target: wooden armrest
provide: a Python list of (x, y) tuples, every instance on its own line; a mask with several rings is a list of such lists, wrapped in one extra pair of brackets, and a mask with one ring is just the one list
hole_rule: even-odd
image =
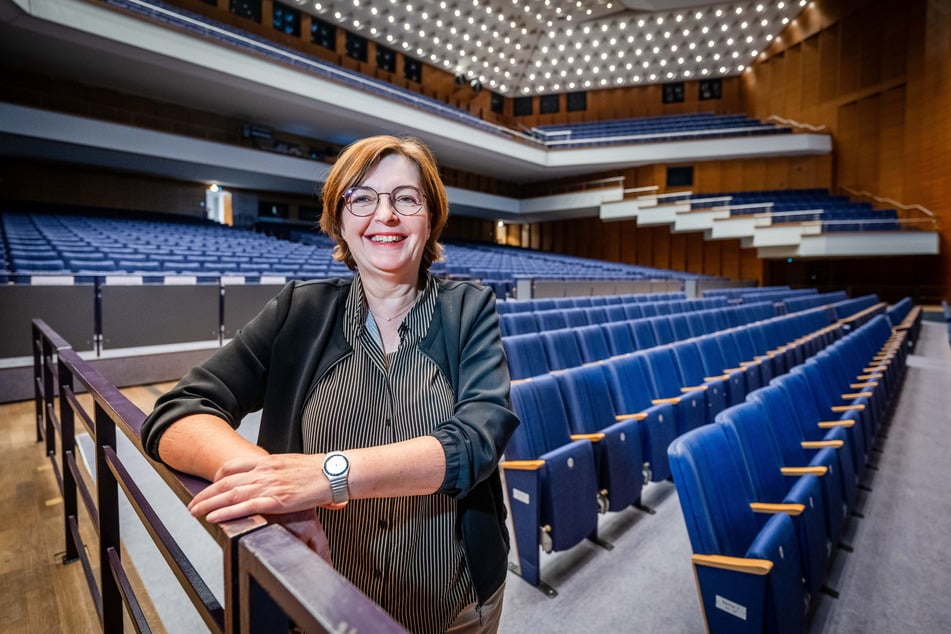
[(787, 513), (788, 515), (797, 516), (804, 512), (805, 508), (804, 504), (790, 503), (767, 503), (751, 502), (750, 507), (754, 512), (774, 514), (777, 513)]
[(859, 389), (859, 390), (867, 388), (873, 388), (878, 386), (878, 381), (870, 381), (863, 383), (856, 383), (850, 384), (850, 389)]
[(500, 463), (500, 466), (505, 469), (516, 470), (537, 470), (545, 464), (545, 460), (507, 460)]
[(705, 377), (704, 380), (707, 381), (718, 381), (729, 380), (730, 376), (728, 374), (725, 374), (716, 376), (709, 377)]
[(722, 555), (715, 555), (693, 554), (692, 561), (695, 566), (703, 566), (751, 574), (763, 576), (769, 574), (773, 566), (773, 562), (768, 560), (726, 556)]
[(570, 439), (574, 441), (575, 440), (588, 440), (592, 442), (597, 442), (603, 439), (606, 435), (602, 432), (598, 432), (595, 433), (570, 434)]
[(865, 411), (865, 404), (858, 404), (856, 405), (845, 405), (833, 406), (830, 410), (834, 413), (840, 413), (850, 411)]
[(814, 475), (820, 476), (826, 474), (829, 469), (825, 466), (810, 466), (806, 467), (781, 467), (780, 470), (783, 475), (791, 476)]
[(841, 398), (848, 400), (851, 400), (863, 397), (868, 398), (872, 398), (873, 394), (869, 392), (858, 392), (856, 393), (852, 393), (842, 394)]
[(882, 364), (884, 365), (871, 366), (863, 368), (863, 372), (870, 373), (886, 370), (888, 369), (887, 366), (889, 364)]
[(858, 380), (865, 381), (872, 379), (878, 379), (883, 378), (884, 375), (880, 373), (871, 373), (869, 374), (859, 375), (855, 378)]
[(616, 417), (616, 421), (632, 420), (645, 420), (649, 415), (645, 412), (640, 412), (636, 413), (617, 415)]
[[(740, 366), (745, 369), (749, 367), (760, 365), (762, 363), (758, 360), (754, 361), (744, 361), (740, 362)], [(759, 357), (756, 358), (759, 359)]]
[(696, 386), (682, 387), (680, 389), (681, 393), (687, 393), (698, 390), (707, 390), (709, 386), (705, 385)]
[(681, 397), (670, 397), (664, 398), (654, 399), (651, 401), (653, 405), (668, 404), (677, 404), (681, 401)]
[(827, 447), (840, 448), (844, 446), (844, 441), (840, 439), (834, 440), (812, 441), (803, 441), (800, 443), (803, 448), (808, 449), (818, 449)]
[(516, 379), (514, 379), (510, 381), (510, 385), (514, 385), (522, 383), (526, 383), (532, 380), (532, 379), (533, 378), (529, 377), (528, 378)]
[[(725, 374), (726, 373), (745, 372), (749, 370), (750, 365), (744, 365), (742, 362), (741, 366), (736, 368), (728, 368), (724, 369)], [(752, 366), (756, 364), (751, 364)]]
[(824, 429), (838, 427), (842, 427), (849, 428), (855, 425), (855, 420), (836, 420), (834, 421), (822, 421), (818, 422), (817, 427)]

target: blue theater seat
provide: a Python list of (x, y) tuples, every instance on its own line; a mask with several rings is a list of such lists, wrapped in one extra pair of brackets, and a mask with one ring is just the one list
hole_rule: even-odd
[(765, 426), (772, 434), (782, 454), (784, 467), (818, 467), (817, 474), (824, 468), (820, 479), (827, 524), (827, 533), (831, 543), (837, 542), (842, 533), (849, 508), (849, 491), (856, 488), (850, 450), (844, 447), (845, 440), (836, 434), (818, 439), (811, 439), (799, 423), (799, 419), (790, 409), (796, 406), (790, 403), (785, 392), (776, 386), (771, 385), (752, 392), (748, 397), (749, 402), (757, 404), (762, 408), (761, 418)]
[(746, 402), (729, 408), (718, 415), (716, 421), (724, 426), (735, 460), (746, 467), (748, 489), (746, 493), (748, 498), (767, 504), (797, 505), (802, 508), (789, 511), (796, 531), (808, 596), (815, 596), (822, 587), (832, 549), (832, 538), (828, 532), (825, 506), (818, 473), (821, 469), (810, 470), (795, 468), (785, 462), (781, 451), (770, 429), (766, 413), (758, 403)]
[(504, 472), (517, 548), (520, 576), (532, 585), (548, 588), (540, 579), (539, 547), (546, 552), (567, 550), (587, 538), (596, 538), (598, 514), (603, 504), (599, 492), (593, 446), (589, 440), (572, 440), (567, 425), (555, 423), (566, 420), (561, 400), (547, 397), (545, 387), (553, 385), (554, 378), (547, 376), (539, 380), (513, 381), (511, 392), (512, 405), (521, 422), (510, 440), (500, 465)]
[(579, 343), (572, 329), (565, 328), (557, 330), (539, 332), (538, 336), (542, 341), (549, 364), (551, 370), (560, 370), (580, 366), (585, 362)]
[(670, 321), (670, 316), (666, 315), (662, 315), (649, 318), (648, 321), (654, 333), (654, 337), (657, 345), (668, 344), (678, 340), (677, 339)]
[(704, 372), (708, 378), (716, 378), (725, 381), (727, 396), (727, 403), (731, 405), (742, 402), (749, 390), (747, 384), (746, 376), (749, 372), (744, 368), (730, 367), (723, 356), (721, 348), (717, 341), (716, 335), (706, 335), (693, 340), (701, 357)]
[(609, 359), (599, 366), (606, 379), (614, 409), (619, 417), (632, 417), (641, 421), (643, 455), (648, 479), (657, 482), (663, 481), (671, 477), (666, 449), (677, 434), (676, 412), (672, 403), (654, 403), (654, 389), (644, 361), (643, 352)]
[(797, 537), (791, 518), (783, 512), (764, 515), (763, 521), (749, 504), (756, 501), (747, 496), (746, 474), (743, 466), (736, 462), (723, 425), (709, 425), (690, 432), (674, 440), (668, 451), (671, 468), (693, 553), (692, 562), (707, 630), (713, 634), (754, 633), (801, 633), (805, 626), (805, 591)]
[(537, 334), (527, 334), (503, 337), (502, 341), (510, 373), (512, 379), (522, 379), (540, 375), (549, 372), (551, 368), (547, 356), (543, 342)]
[(611, 350), (601, 325), (592, 325), (572, 329), (582, 353), (582, 358), (585, 363), (589, 363), (604, 360), (612, 356)]
[(715, 416), (728, 406), (729, 377), (721, 374), (714, 376), (708, 376), (704, 368), (701, 355), (696, 342), (692, 340), (678, 342), (671, 347), (675, 358), (681, 381), (681, 391), (699, 390), (703, 392), (706, 402), (705, 422), (712, 422)]
[(637, 345), (635, 341), (630, 327), (628, 321), (620, 321), (605, 323), (600, 326), (608, 343), (612, 356), (627, 354), (637, 350)]
[[(607, 499), (607, 511), (617, 511), (640, 503), (641, 490), (646, 481), (642, 445), (642, 434), (639, 421), (632, 417), (617, 420), (610, 394), (604, 375), (599, 367), (594, 365), (570, 369), (553, 375), (557, 384), (556, 389), (546, 388), (545, 382), (539, 380), (536, 388), (541, 396), (552, 399), (562, 399), (568, 418), (568, 423), (574, 438), (584, 437), (593, 440), (600, 489)], [(549, 415), (558, 415), (557, 408), (552, 408)]]
[(633, 320), (628, 322), (638, 349), (639, 350), (644, 350), (652, 348), (659, 344), (649, 318), (642, 318)]
[(707, 419), (707, 403), (703, 389), (684, 390), (685, 386), (677, 368), (677, 361), (673, 350), (668, 346), (657, 346), (641, 353), (653, 387), (653, 405), (665, 403), (674, 405), (676, 413), (676, 434), (680, 435), (692, 429), (699, 427), (712, 420), (712, 416)]

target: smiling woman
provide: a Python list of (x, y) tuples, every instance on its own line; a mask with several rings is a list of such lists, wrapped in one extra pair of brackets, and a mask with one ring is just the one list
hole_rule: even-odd
[[(149, 454), (175, 468), (213, 481), (189, 506), (192, 513), (216, 522), (261, 513), (292, 531), (413, 632), (495, 632), (498, 626), (507, 562), (508, 538), (498, 462), (518, 422), (509, 405), (509, 376), (503, 354), (493, 291), (472, 283), (437, 281), (428, 270), (441, 253), (438, 239), (448, 217), (448, 202), (432, 153), (416, 140), (384, 136), (360, 140), (343, 151), (324, 184), (321, 228), (336, 241), (335, 256), (355, 272), (353, 278), (289, 283), (230, 343), (161, 398), (142, 428), (143, 441)], [(246, 414), (262, 408), (259, 447), (246, 442), (234, 431)]]

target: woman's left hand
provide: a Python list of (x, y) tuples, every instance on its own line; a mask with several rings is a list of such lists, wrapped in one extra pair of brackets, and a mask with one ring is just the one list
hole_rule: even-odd
[(314, 510), (308, 510), (285, 514), (275, 515), (266, 515), (268, 522), (280, 524), (332, 566), (333, 562), (330, 547), (322, 525)]
[(322, 472), (321, 455), (293, 454), (264, 455), (236, 458), (224, 463), (215, 476), (213, 483), (194, 497), (188, 507), (193, 516), (206, 516), (207, 521), (217, 523), (255, 514), (284, 514), (311, 509), (328, 504), (330, 491)]

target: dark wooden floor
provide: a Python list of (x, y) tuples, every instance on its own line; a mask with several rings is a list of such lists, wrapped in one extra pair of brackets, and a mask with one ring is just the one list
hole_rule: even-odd
[[(80, 562), (62, 564), (65, 542), (62, 498), (49, 459), (45, 456), (43, 443), (36, 443), (34, 404), (30, 401), (0, 405), (0, 455), (2, 459), (0, 470), (0, 633), (94, 632), (101, 629)], [(157, 396), (167, 385), (129, 388), (123, 392), (144, 411), (150, 411)], [(92, 560), (98, 559), (95, 553), (96, 532), (80, 503), (80, 527)], [(164, 631), (147, 599), (144, 608), (154, 632)], [(80, 399), (87, 407), (91, 400), (81, 395)], [(128, 622), (126, 631), (135, 631)], [(134, 578), (134, 585), (141, 586)]]

